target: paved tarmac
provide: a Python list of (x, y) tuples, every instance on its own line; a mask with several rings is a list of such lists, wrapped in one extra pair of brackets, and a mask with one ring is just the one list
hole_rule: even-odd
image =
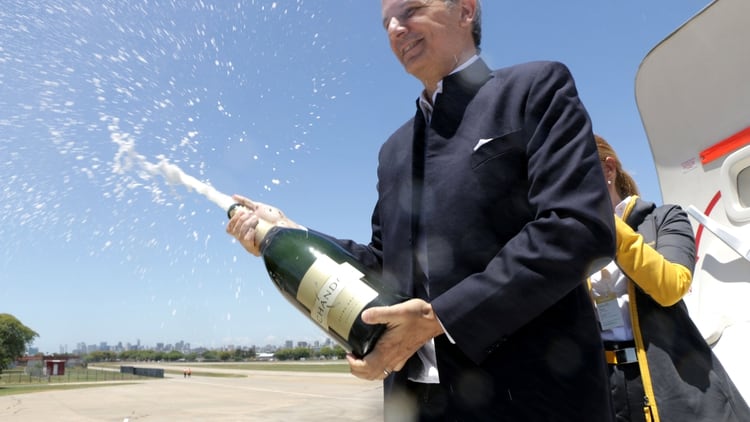
[(231, 371), (241, 373), (247, 377), (218, 377), (200, 376), (200, 369), (194, 368), (191, 378), (166, 374), (164, 379), (157, 379), (129, 384), (43, 392), (0, 397), (0, 422), (24, 421), (84, 422), (91, 421), (134, 422), (150, 421), (382, 421), (382, 383), (378, 381), (364, 381), (347, 374), (263, 371)]

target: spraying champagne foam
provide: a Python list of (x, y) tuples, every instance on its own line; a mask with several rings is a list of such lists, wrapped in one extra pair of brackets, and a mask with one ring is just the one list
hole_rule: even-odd
[(115, 156), (113, 170), (116, 174), (121, 174), (135, 167), (142, 169), (154, 176), (160, 175), (171, 185), (183, 185), (189, 190), (198, 192), (224, 210), (228, 209), (234, 202), (232, 198), (209, 185), (184, 172), (180, 167), (170, 162), (166, 158), (162, 158), (155, 164), (149, 161), (135, 150), (135, 143), (128, 134), (117, 131), (117, 121), (115, 118), (110, 127), (112, 141), (119, 146)]

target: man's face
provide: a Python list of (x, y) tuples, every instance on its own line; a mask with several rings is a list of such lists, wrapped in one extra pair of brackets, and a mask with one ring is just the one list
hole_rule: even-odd
[(471, 35), (471, 18), (467, 18), (465, 3), (471, 5), (470, 1), (460, 0), (453, 3), (442, 0), (382, 0), (383, 25), (387, 32), (392, 51), (408, 72), (422, 81), (426, 87), (432, 87), (455, 68), (459, 59), (467, 48), (473, 46)]

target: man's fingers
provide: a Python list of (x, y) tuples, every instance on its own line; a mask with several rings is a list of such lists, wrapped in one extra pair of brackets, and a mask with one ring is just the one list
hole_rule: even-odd
[(372, 380), (383, 380), (392, 373), (402, 369), (403, 363), (397, 367), (390, 364), (383, 358), (385, 358), (376, 347), (376, 348), (364, 358), (360, 359), (348, 352), (346, 358), (349, 364), (351, 374), (361, 379)]
[(392, 311), (391, 313), (388, 306), (382, 306), (376, 307), (369, 308), (362, 313), (362, 319), (365, 323), (370, 324), (387, 324), (392, 316)]
[(257, 207), (256, 203), (251, 200), (248, 198), (241, 195), (235, 194), (233, 195), (232, 196), (233, 200), (251, 210), (255, 210)]
[(362, 319), (365, 323), (372, 324), (392, 324), (397, 323), (405, 318), (422, 317), (427, 303), (420, 299), (411, 299), (404, 302), (389, 306), (375, 307), (365, 310), (362, 314)]
[(409, 359), (406, 359), (393, 366), (393, 372), (397, 372), (403, 369), (406, 364), (408, 360)]

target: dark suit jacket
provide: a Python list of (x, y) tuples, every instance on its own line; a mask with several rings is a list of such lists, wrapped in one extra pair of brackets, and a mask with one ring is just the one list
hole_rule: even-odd
[[(686, 304), (682, 300), (671, 306), (661, 306), (634, 281), (635, 297), (631, 296), (630, 307), (635, 306), (638, 318), (633, 323), (634, 334), (646, 350), (646, 359), (639, 360), (638, 365), (647, 367), (654, 394), (651, 406), (662, 421), (695, 422), (699, 421), (726, 422), (750, 421), (750, 409), (724, 368), (691, 319)], [(658, 207), (652, 203), (638, 199), (626, 221), (633, 228), (667, 260), (693, 270), (696, 260), (696, 253), (692, 227), (686, 213), (678, 205), (663, 205)], [(621, 414), (627, 414), (627, 401), (626, 392), (615, 390), (615, 410)], [(626, 273), (630, 265), (623, 265), (618, 259), (618, 263)], [(630, 402), (631, 407), (640, 404)]]
[[(574, 82), (565, 65), (554, 62), (535, 62), (492, 71), (480, 59), (465, 70), (447, 77), (435, 104), (431, 125), (425, 129), (420, 111), (390, 137), (380, 149), (378, 173), (378, 199), (372, 217), (372, 240), (367, 246), (350, 241), (338, 241), (365, 264), (382, 272), (383, 281), (408, 296), (420, 296), (429, 301), (455, 345), (442, 335), (435, 340), (441, 384), (450, 391), (446, 413), (461, 420), (534, 420), (609, 421), (611, 410), (601, 342), (593, 308), (584, 283), (588, 274), (610, 260), (615, 250), (613, 215), (587, 113), (579, 100)], [(404, 370), (386, 380), (386, 415), (390, 398), (406, 381)], [(418, 237), (426, 242), (429, 278), (414, 259)], [(415, 140), (426, 139), (422, 178), (414, 160)], [(429, 295), (421, 285), (427, 283)]]

